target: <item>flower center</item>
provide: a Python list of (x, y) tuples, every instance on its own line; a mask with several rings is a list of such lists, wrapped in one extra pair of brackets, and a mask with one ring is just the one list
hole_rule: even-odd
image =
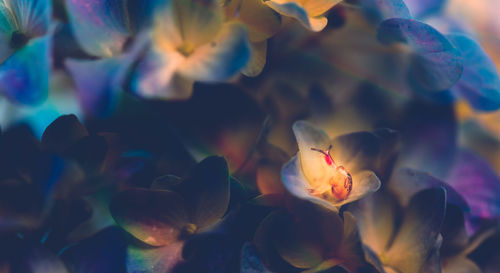
[(177, 46), (177, 51), (186, 57), (190, 55), (194, 52), (195, 48), (195, 47), (192, 43), (186, 42), (185, 42), (178, 47)]
[(342, 166), (337, 166), (333, 158), (330, 153), (332, 147), (330, 144), (328, 150), (324, 150), (313, 148), (311, 150), (319, 152), (324, 155), (324, 159), (326, 164), (335, 169), (331, 176), (328, 180), (328, 182), (331, 188), (331, 192), (334, 197), (339, 200), (343, 200), (347, 198), (352, 189), (352, 177), (348, 171)]

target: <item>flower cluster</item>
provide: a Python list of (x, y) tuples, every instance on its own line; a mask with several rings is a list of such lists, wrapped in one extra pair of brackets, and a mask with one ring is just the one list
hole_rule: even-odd
[(498, 272), (500, 253), (500, 89), (498, 40), (492, 39), (500, 28), (496, 20), (475, 11), (489, 4), (449, 0), (0, 0), (0, 273), (319, 273), (348, 272), (353, 273)]

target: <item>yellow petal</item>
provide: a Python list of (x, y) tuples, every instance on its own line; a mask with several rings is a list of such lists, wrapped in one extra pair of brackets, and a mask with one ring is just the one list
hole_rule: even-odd
[(226, 23), (214, 39), (210, 42), (196, 49), (179, 68), (179, 73), (186, 77), (196, 80), (208, 82), (222, 81), (226, 80), (239, 73), (243, 67), (245, 67), (250, 57), (250, 48), (245, 27), (238, 23)]
[(304, 175), (312, 187), (315, 188), (321, 187), (324, 183), (329, 184), (324, 180), (328, 178), (330, 168), (325, 161), (324, 155), (317, 151), (311, 150), (313, 149), (328, 150), (330, 143), (330, 139), (326, 133), (308, 122), (304, 121), (298, 121), (293, 125), (293, 129), (299, 148), (299, 161)]
[(223, 22), (223, 16), (222, 9), (216, 0), (171, 0), (162, 12), (158, 12), (155, 21), (154, 40), (157, 45), (168, 50), (175, 49), (182, 47), (190, 47), (195, 48), (208, 42), (219, 32)]
[(256, 42), (266, 40), (275, 34), (281, 28), (281, 18), (279, 14), (268, 6), (261, 0), (234, 0), (229, 7), (234, 6), (236, 2), (238, 5), (237, 9), (231, 8), (236, 12), (230, 17), (240, 21), (248, 27), (250, 40)]
[(343, 0), (310, 0), (308, 1), (304, 1), (302, 5), (307, 12), (310, 17), (316, 17), (322, 15), (337, 4)]

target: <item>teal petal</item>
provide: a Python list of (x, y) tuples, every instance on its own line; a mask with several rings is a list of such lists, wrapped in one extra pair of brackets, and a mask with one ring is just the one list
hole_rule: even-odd
[(171, 272), (176, 265), (183, 260), (182, 258), (183, 242), (174, 242), (174, 243), (158, 248), (144, 247), (132, 245), (128, 247), (127, 252), (126, 264), (127, 272), (138, 272), (158, 273)]
[(19, 103), (31, 105), (40, 103), (46, 99), (48, 95), (50, 64), (50, 54), (51, 36), (45, 36), (41, 38), (34, 39), (27, 45), (7, 59), (4, 63), (0, 65), (0, 91), (10, 99)]

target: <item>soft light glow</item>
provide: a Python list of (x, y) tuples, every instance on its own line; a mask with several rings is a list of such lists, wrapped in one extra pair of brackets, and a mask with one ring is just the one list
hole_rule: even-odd
[(347, 198), (352, 189), (352, 178), (349, 172), (342, 166), (337, 166), (330, 152), (332, 147), (331, 144), (327, 150), (322, 150), (315, 148), (311, 148), (311, 150), (316, 151), (322, 154), (324, 158), (326, 164), (331, 167), (327, 177), (326, 183), (322, 185), (318, 188), (310, 189), (309, 192), (314, 195), (321, 195), (331, 192), (335, 198), (339, 200), (343, 200)]

